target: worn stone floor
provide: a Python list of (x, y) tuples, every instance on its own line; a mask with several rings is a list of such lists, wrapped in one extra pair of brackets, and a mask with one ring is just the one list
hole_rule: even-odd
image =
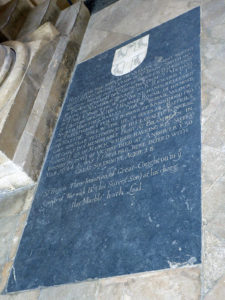
[[(14, 299), (19, 300), (43, 300), (47, 299), (90, 300), (146, 300), (150, 299), (165, 300), (169, 299), (178, 300), (195, 300), (199, 299), (212, 300), (225, 300), (225, 169), (225, 120), (224, 116), (225, 108), (225, 6), (224, 0), (120, 0), (110, 6), (92, 15), (82, 45), (78, 60), (81, 62), (98, 54), (144, 31), (152, 28), (197, 6), (201, 6), (201, 20), (202, 24), (201, 43), (202, 78), (202, 216), (203, 220), (202, 229), (203, 234), (202, 251), (202, 265), (186, 266), (179, 268), (173, 268), (166, 270), (98, 280), (76, 284), (63, 285), (58, 287), (42, 288), (32, 291), (0, 296), (0, 300)], [(7, 280), (29, 210), (31, 204), (34, 187), (28, 186), (7, 195), (0, 200), (0, 238), (1, 242), (0, 257), (0, 289), (3, 290)]]

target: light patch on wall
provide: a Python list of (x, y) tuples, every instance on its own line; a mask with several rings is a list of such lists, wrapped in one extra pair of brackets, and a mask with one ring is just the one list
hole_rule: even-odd
[(149, 35), (147, 35), (143, 37), (120, 48), (115, 51), (111, 72), (114, 76), (121, 76), (126, 74), (132, 71), (138, 67), (144, 60), (146, 56), (148, 48), (149, 39)]

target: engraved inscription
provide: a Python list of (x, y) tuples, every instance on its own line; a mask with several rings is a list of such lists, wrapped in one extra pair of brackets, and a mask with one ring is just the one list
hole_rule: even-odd
[(51, 155), (48, 164), (46, 176), (50, 178), (58, 175), (63, 176), (69, 172), (74, 174), (70, 186), (64, 187), (50, 188), (44, 192), (46, 197), (51, 194), (51, 200), (45, 202), (44, 206), (50, 208), (62, 200), (63, 196), (69, 201), (71, 210), (89, 204), (103, 201), (105, 203), (121, 196), (125, 199), (135, 200), (137, 194), (145, 188), (151, 177), (178, 172), (178, 163), (182, 156), (182, 147), (173, 151), (165, 149), (163, 153), (157, 155), (157, 145), (180, 136), (184, 136), (188, 134), (194, 118), (193, 101), (193, 95), (194, 73), (192, 64), (193, 56), (193, 49), (189, 48), (168, 58), (158, 58), (151, 64), (143, 67), (137, 71), (135, 79), (131, 76), (127, 77), (121, 77), (120, 82), (113, 80), (106, 84), (84, 93), (78, 97), (68, 99), (63, 119), (58, 130)]
[[(196, 8), (133, 39), (124, 44), (77, 65), (59, 118), (42, 172), (29, 216), (8, 283), (7, 292), (78, 282), (85, 280), (111, 277), (169, 268), (173, 265), (182, 266), (201, 263), (201, 157), (200, 98), (201, 94), (200, 77), (200, 9)], [(150, 45), (146, 48), (148, 35)]]

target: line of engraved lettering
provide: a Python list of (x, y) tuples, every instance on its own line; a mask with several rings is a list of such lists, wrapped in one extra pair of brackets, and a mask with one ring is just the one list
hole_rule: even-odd
[[(159, 69), (159, 74), (168, 72), (172, 74), (172, 76), (174, 72), (180, 72), (181, 70), (185, 70), (185, 74), (180, 76), (180, 77), (176, 74), (172, 77), (167, 76), (167, 81), (170, 77), (171, 82), (166, 81), (166, 86), (168, 86), (170, 90), (167, 89), (173, 96), (175, 92), (177, 97), (169, 99), (171, 101), (169, 105), (174, 107), (171, 113), (167, 109), (162, 110), (161, 106), (155, 103), (155, 112), (160, 112), (160, 114), (153, 114), (150, 119), (146, 122), (145, 126), (150, 126), (147, 128), (145, 128), (138, 131), (137, 135), (143, 136), (145, 134), (151, 132), (152, 129), (156, 130), (157, 127), (153, 128), (157, 123), (157, 117), (161, 116), (161, 120), (167, 121), (171, 120), (177, 110), (182, 109), (191, 104), (191, 101), (186, 98), (182, 95), (178, 93), (178, 88), (180, 87), (179, 91), (183, 91), (187, 92), (187, 83), (194, 81), (191, 72), (188, 73), (188, 68), (192, 68), (191, 64), (187, 63), (185, 60), (184, 63), (180, 64), (178, 68), (172, 68), (164, 65), (164, 68)], [(89, 125), (99, 118), (99, 114), (102, 115), (99, 111), (88, 112), (88, 115), (82, 115), (82, 125), (83, 133), (88, 133), (90, 139), (97, 139), (98, 141), (97, 145), (100, 147), (104, 140), (99, 140), (99, 137), (106, 136), (108, 135), (110, 131), (107, 132), (107, 128), (101, 127), (105, 129), (105, 134), (101, 134), (96, 135), (97, 132), (94, 128), (90, 129)], [(103, 99), (101, 107), (105, 108), (109, 116), (113, 116), (115, 108), (115, 104), (119, 98), (116, 98), (113, 107), (108, 109), (111, 99), (106, 97), (107, 89), (104, 93), (102, 98), (102, 88), (99, 88), (95, 100), (98, 98), (99, 103)], [(157, 138), (153, 139), (149, 139), (149, 144), (161, 141), (168, 138), (169, 134), (167, 134), (168, 131), (172, 132), (177, 129), (175, 125), (167, 130), (163, 128), (154, 132), (153, 136)], [(121, 96), (123, 100), (121, 104), (120, 103), (120, 108), (126, 108), (129, 102), (129, 106), (133, 105), (133, 107), (138, 104), (135, 97), (126, 95), (129, 87), (124, 86), (122, 90)], [(122, 152), (128, 154), (128, 148), (123, 149), (122, 147), (120, 153), (115, 150), (110, 152), (110, 150), (106, 156), (106, 158), (114, 158), (112, 159), (108, 159), (102, 162), (103, 163), (95, 166), (95, 167), (106, 164), (110, 164), (115, 161), (114, 157), (119, 156)], [(74, 126), (69, 127), (73, 129), (68, 137), (72, 137), (67, 140), (67, 142), (72, 143), (74, 137), (77, 141), (81, 141), (83, 146), (85, 146), (85, 143), (89, 140), (83, 140), (81, 134), (78, 137)], [(130, 131), (126, 131), (126, 127), (122, 127), (122, 132), (125, 136), (114, 139), (117, 141), (124, 142), (132, 144), (133, 143), (131, 135), (126, 133), (130, 133)], [(135, 115), (139, 111), (136, 109), (123, 115), (119, 115), (119, 120), (123, 120), (124, 124), (127, 118)], [(183, 118), (176, 116), (176, 121), (179, 122), (180, 126), (185, 126), (181, 124), (186, 120), (190, 120), (194, 116), (189, 114), (189, 117)], [(141, 154), (145, 145), (141, 145), (139, 150), (130, 152), (131, 158), (132, 155)], [(161, 81), (156, 78), (157, 80), (151, 82), (156, 84), (154, 89), (155, 91), (161, 87), (159, 85)], [(154, 98), (154, 100), (161, 99), (165, 103), (164, 97), (166, 97), (166, 93), (162, 94)], [(141, 110), (139, 109), (140, 114), (144, 114), (148, 107), (147, 105), (144, 105)], [(65, 158), (59, 156), (59, 167), (64, 166), (60, 163), (65, 161)], [(107, 142), (115, 138), (115, 135), (109, 135)], [(152, 100), (152, 95), (149, 89), (147, 94)], [(88, 95), (90, 103), (94, 102), (92, 101), (91, 93)], [(84, 168), (80, 168), (81, 171), (87, 170), (88, 167)], [(86, 106), (80, 106), (80, 112)], [(106, 120), (108, 116), (104, 116), (102, 122)], [(93, 147), (97, 144), (88, 142)], [(87, 108), (89, 109), (93, 109), (93, 104)], [(68, 126), (67, 127), (66, 122), (63, 130), (66, 130)], [(114, 130), (118, 130), (119, 127), (114, 126)], [(58, 149), (61, 149), (62, 144), (59, 144)], [(123, 160), (123, 155), (117, 158)], [(190, 103), (183, 104), (185, 101), (189, 101)], [(112, 96), (116, 97), (118, 93), (116, 93)], [(108, 88), (110, 89), (111, 84), (108, 84)], [(139, 124), (134, 122), (133, 126)], [(70, 145), (67, 145), (68, 149), (70, 149)], [(82, 146), (78, 148), (82, 151)], [(181, 103), (177, 105), (173, 105), (176, 103)], [(178, 76), (179, 80), (174, 77)], [(120, 86), (124, 85), (123, 81)], [(190, 90), (190, 94), (194, 90)], [(140, 126), (144, 126), (140, 122)], [(76, 121), (81, 119), (76, 118)], [(96, 149), (92, 148), (93, 152)], [(130, 82), (128, 80), (125, 84)], [(140, 91), (142, 87), (140, 84)], [(84, 159), (85, 155), (81, 157)], [(188, 61), (189, 59), (192, 57), (188, 57)], [(144, 98), (145, 101), (148, 98)], [(87, 123), (85, 128), (85, 122)], [(106, 148), (106, 145), (102, 146)], [(77, 163), (80, 160), (76, 160)], [(85, 163), (89, 163), (86, 160)], [(127, 101), (127, 104), (124, 102)], [(168, 62), (172, 62), (168, 60)], [(168, 102), (168, 96), (167, 99)]]
[(158, 132), (157, 134), (159, 134)]
[[(86, 178), (86, 180), (79, 183), (76, 179), (72, 184), (71, 182), (70, 188), (75, 189), (73, 188), (78, 188), (82, 187), (82, 189), (77, 193), (70, 193), (70, 197), (68, 198), (71, 198), (75, 196), (81, 196), (85, 194), (85, 188), (86, 184), (92, 184), (96, 182), (102, 182), (102, 180), (106, 179), (107, 181), (111, 178), (115, 177), (116, 174), (120, 175), (129, 173), (135, 170), (142, 169), (148, 169), (158, 164), (167, 162), (171, 160), (176, 161), (176, 162), (180, 160), (182, 153), (181, 149), (176, 153), (171, 153), (164, 155), (160, 157), (155, 157), (155, 156), (150, 160), (146, 162), (140, 162), (136, 164), (126, 168), (118, 168), (118, 169), (114, 167), (110, 169), (108, 174), (106, 174), (93, 178)], [(109, 185), (112, 186), (120, 184), (128, 182), (130, 182), (138, 180), (140, 181), (142, 179), (142, 175), (132, 174), (124, 179), (118, 180), (109, 181)], [(100, 184), (100, 186), (105, 186), (104, 184)], [(99, 186), (98, 190), (102, 189)]]
[[(142, 179), (146, 178), (150, 176), (162, 175), (162, 173), (171, 172), (176, 172), (177, 170), (176, 165), (168, 165), (168, 161), (172, 160), (176, 162), (180, 159), (181, 155), (181, 150), (176, 154), (170, 153), (158, 158), (154, 157), (151, 161), (139, 163), (128, 168), (121, 168), (117, 170), (118, 174), (127, 174), (136, 169), (146, 169), (149, 171), (139, 173), (139, 175), (133, 175), (127, 176), (125, 180), (117, 181), (110, 181), (110, 186), (116, 186), (120, 184), (121, 186), (128, 182), (135, 182), (129, 186), (127, 193), (131, 195), (141, 190), (142, 183)], [(88, 179), (87, 177), (85, 182), (75, 182), (71, 184), (71, 188), (77, 188), (82, 187), (82, 189), (75, 193), (68, 193), (68, 198), (80, 197), (84, 196), (82, 202), (77, 199), (73, 202), (75, 207), (80, 207), (74, 203), (80, 203), (86, 204), (96, 202), (101, 200), (100, 194), (96, 195), (98, 194), (95, 193), (93, 197), (85, 195), (86, 191), (88, 193), (97, 192), (97, 191), (106, 189), (106, 185), (102, 183), (103, 176), (96, 178)], [(107, 192), (108, 197), (105, 198), (109, 199), (119, 196), (115, 191), (113, 192), (109, 190)], [(93, 182), (99, 181), (99, 185), (93, 185), (89, 187), (86, 187), (86, 184), (95, 183)], [(111, 175), (112, 179), (115, 175), (115, 168)], [(163, 167), (154, 167), (159, 164), (163, 164)], [(56, 202), (52, 201), (50, 205), (53, 206)], [(121, 191), (119, 195), (124, 195)], [(110, 175), (106, 178), (109, 179)]]
[(87, 196), (80, 201), (77, 200), (79, 199), (75, 199), (72, 203), (71, 208), (71, 210), (75, 208), (76, 208), (89, 204), (98, 202), (102, 200), (102, 197), (100, 193), (96, 193), (92, 199), (90, 196)]

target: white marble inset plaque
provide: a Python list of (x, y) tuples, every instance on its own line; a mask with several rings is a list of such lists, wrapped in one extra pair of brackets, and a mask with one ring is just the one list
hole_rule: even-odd
[(112, 75), (117, 76), (121, 76), (126, 74), (132, 71), (138, 67), (144, 60), (146, 56), (148, 48), (149, 39), (149, 35), (147, 35), (131, 43), (116, 50), (115, 53), (114, 57), (111, 71)]

